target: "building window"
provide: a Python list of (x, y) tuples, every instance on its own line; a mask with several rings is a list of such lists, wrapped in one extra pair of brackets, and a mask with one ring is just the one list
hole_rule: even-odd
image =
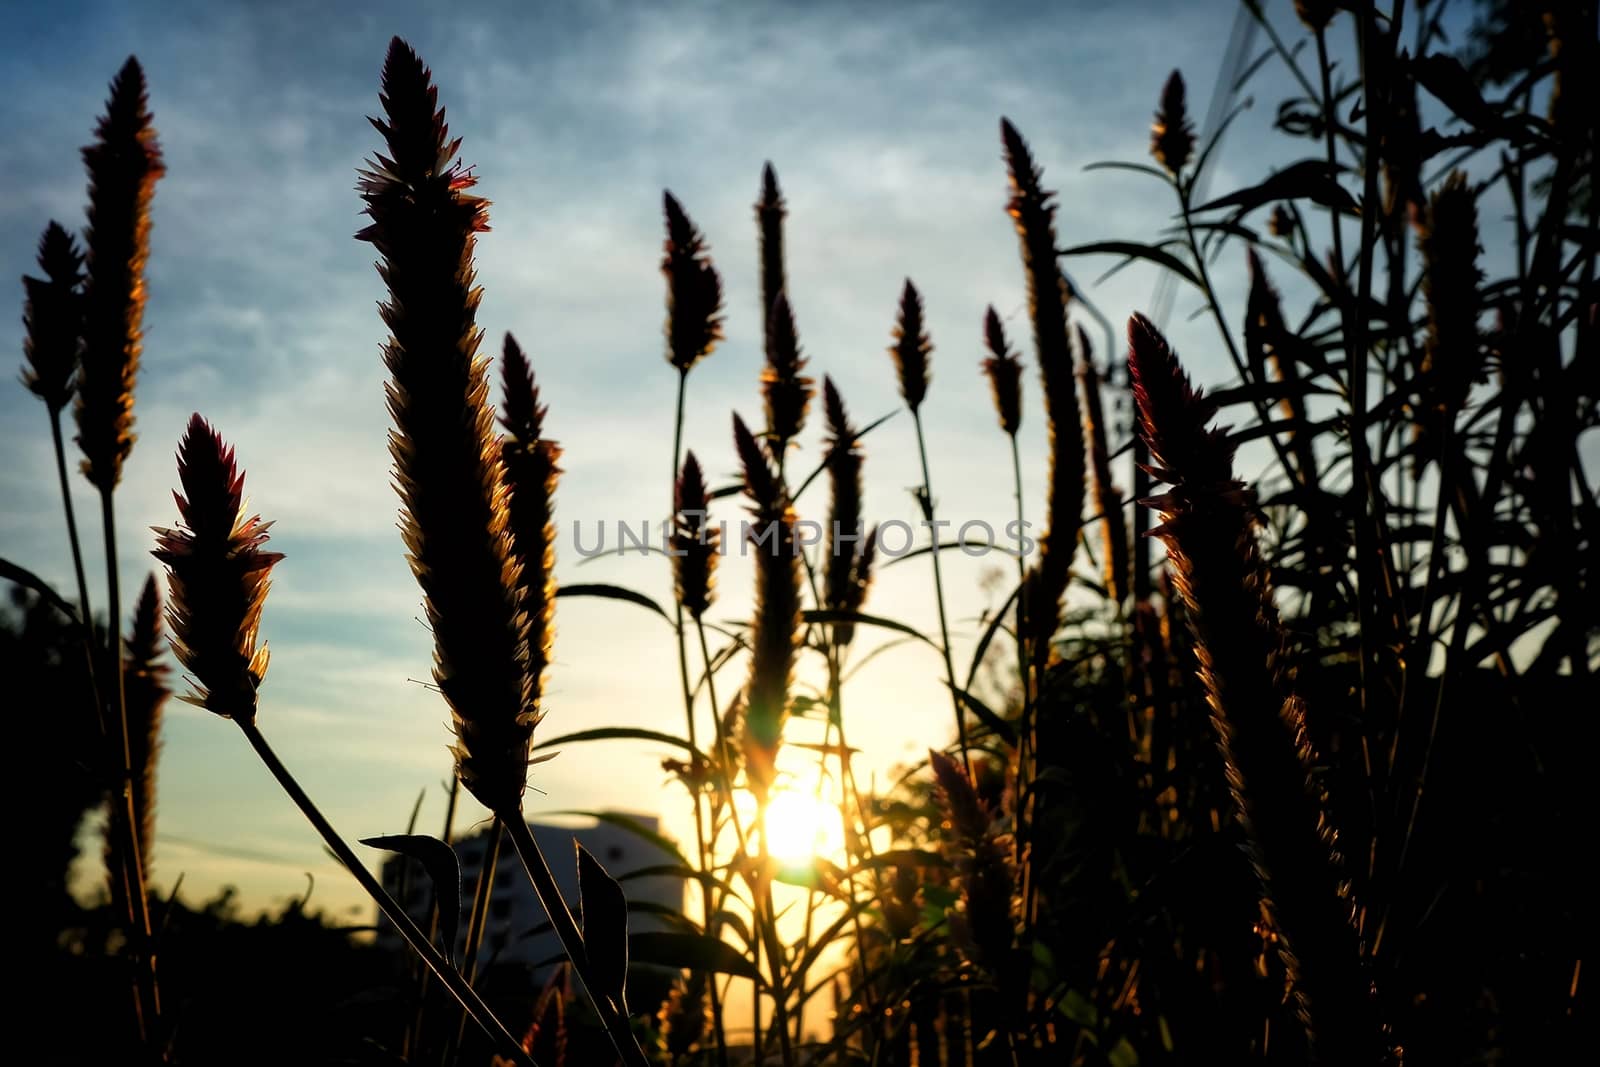
[(511, 909), (511, 900), (506, 897), (491, 899), (490, 910), (490, 918), (497, 920), (503, 920), (509, 917)]

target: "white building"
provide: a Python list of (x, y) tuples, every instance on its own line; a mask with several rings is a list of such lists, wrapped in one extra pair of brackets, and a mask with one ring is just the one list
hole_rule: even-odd
[[(599, 821), (580, 827), (529, 824), (534, 836), (575, 919), (580, 915), (575, 842), (583, 845), (621, 884), (629, 902), (643, 901), (682, 913), (684, 879), (669, 875), (622, 878), (635, 871), (678, 863), (672, 854), (646, 838), (612, 822)], [(494, 874), (487, 922), (478, 958), (480, 968), (492, 962), (516, 962), (535, 967), (562, 955), (561, 944), (553, 931), (533, 933), (549, 921), (509, 840), (503, 840)], [(381, 884), (425, 930), (433, 895), (430, 879), (416, 862), (392, 854), (381, 867)], [(461, 919), (456, 948), (463, 949), (473, 895), (489, 843), (490, 825), (453, 843), (462, 868)], [(658, 916), (630, 912), (630, 933), (670, 929)], [(379, 914), (377, 944), (398, 951), (403, 942), (391, 924)], [(660, 831), (657, 817), (615, 812), (654, 834)]]

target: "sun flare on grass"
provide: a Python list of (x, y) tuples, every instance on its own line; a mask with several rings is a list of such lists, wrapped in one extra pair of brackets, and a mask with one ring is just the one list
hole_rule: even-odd
[(815, 856), (836, 859), (844, 850), (842, 816), (838, 808), (806, 789), (787, 789), (775, 792), (767, 809), (766, 820), (771, 856), (784, 866), (809, 866)]

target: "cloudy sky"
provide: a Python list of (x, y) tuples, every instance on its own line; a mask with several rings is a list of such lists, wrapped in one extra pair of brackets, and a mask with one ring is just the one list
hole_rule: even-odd
[[(560, 580), (618, 582), (667, 602), (671, 580), (664, 559), (633, 556), (577, 564), (570, 523), (658, 520), (667, 509), (675, 373), (663, 359), (660, 192), (670, 187), (705, 231), (726, 284), (728, 341), (691, 377), (687, 438), (718, 485), (734, 473), (729, 412), (760, 420), (755, 222), (751, 210), (763, 161), (774, 161), (787, 198), (790, 293), (813, 374), (831, 374), (861, 423), (900, 405), (886, 346), (903, 277), (922, 288), (935, 350), (927, 405), (934, 487), (942, 516), (1002, 523), (1014, 512), (1008, 455), (979, 372), (981, 312), (992, 301), (1025, 345), (1022, 275), (1005, 201), (997, 122), (1005, 114), (1026, 134), (1061, 200), (1061, 242), (1151, 237), (1173, 212), (1167, 189), (1142, 176), (1082, 169), (1097, 159), (1145, 160), (1150, 116), (1168, 71), (1181, 67), (1202, 115), (1234, 22), (1230, 2), (1121, 4), (477, 4), (449, 16), (399, 4), (58, 3), (10, 10), (0, 54), (0, 124), (11, 136), (0, 166), (0, 269), (18, 309), (36, 238), (49, 218), (81, 228), (85, 193), (80, 158), (112, 75), (130, 52), (143, 61), (169, 173), (156, 190), (136, 446), (119, 494), (123, 587), (131, 592), (150, 568), (148, 526), (173, 522), (174, 446), (190, 412), (204, 413), (238, 449), (255, 509), (276, 522), (272, 547), (284, 552), (263, 624), (273, 652), (260, 724), (347, 837), (398, 831), (424, 787), (423, 827), (437, 827), (449, 765), (444, 705), (414, 680), (429, 674), (430, 645), (394, 521), (372, 248), (351, 238), (362, 223), (355, 171), (380, 142), (364, 117), (377, 111), (378, 74), (390, 35), (404, 36), (433, 68), (452, 127), (494, 207), (477, 256), (488, 346), (512, 330), (531, 354), (564, 455)], [(177, 703), (168, 717), (155, 868), (162, 886), (181, 874), (193, 900), (232, 882), (249, 905), (276, 906), (318, 874), (317, 902), (341, 910), (361, 899), (228, 723)], [(683, 725), (670, 628), (640, 609), (613, 602), (562, 600), (545, 731), (627, 724), (677, 731)], [(71, 577), (43, 408), (15, 383), (0, 389), (0, 551), (67, 589)], [(905, 646), (873, 659), (846, 691), (851, 737), (881, 772), (950, 734), (936, 654)], [(530, 812), (614, 806), (662, 815), (682, 835), (682, 805), (648, 745), (578, 745), (535, 771)], [(911, 421), (901, 414), (866, 440), (869, 518), (914, 520), (918, 473)], [(969, 656), (980, 613), (1005, 595), (1008, 560), (949, 555), (946, 574), (959, 663)], [(1255, 180), (1285, 151), (1266, 134), (1272, 108), (1259, 106), (1234, 127), (1214, 178), (1218, 190)], [(870, 609), (936, 630), (926, 557), (886, 571)], [(1223, 353), (1186, 296), (1175, 307), (1172, 333), (1202, 381), (1225, 381)], [(1149, 303), (1155, 272), (1136, 266), (1090, 291), (1113, 320)], [(1023, 442), (1029, 516), (1040, 512), (1043, 444), (1036, 380), (1030, 370)], [(748, 560), (727, 559), (716, 617), (736, 620), (748, 611)], [(1218, 268), (1225, 298), (1242, 315), (1242, 254)], [(0, 315), (0, 348), (20, 363), (21, 320)], [(1276, 101), (1286, 83), (1272, 69), (1246, 91)], [(1287, 3), (1271, 6), (1291, 42), (1302, 35)], [(815, 463), (820, 435), (812, 418), (798, 465)], [(1086, 283), (1114, 261), (1077, 260), (1071, 268)], [(722, 677), (725, 695), (744, 674), (738, 663)], [(80, 515), (94, 503), (75, 477)]]

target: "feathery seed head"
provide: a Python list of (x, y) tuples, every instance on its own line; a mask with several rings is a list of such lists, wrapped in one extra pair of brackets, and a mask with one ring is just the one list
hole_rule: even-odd
[(676, 554), (673, 559), (678, 599), (692, 619), (700, 619), (713, 601), (715, 572), (718, 554), (719, 530), (710, 523), (708, 494), (701, 467), (692, 451), (687, 452), (675, 490), (675, 512), (672, 546)]
[(261, 615), (270, 585), (270, 571), (283, 555), (262, 550), (271, 524), (244, 513), (244, 475), (236, 467), (234, 451), (197, 413), (191, 419), (178, 451), (178, 469), (183, 492), (174, 494), (181, 518), (178, 527), (155, 528), (157, 548), (152, 554), (167, 567), (169, 592), (166, 615), (175, 656), (188, 672), (193, 692), (181, 699), (228, 718), (252, 722), (256, 712), (256, 693), (267, 669), (268, 649), (256, 646)]
[(1191, 157), (1195, 144), (1194, 133), (1186, 111), (1186, 89), (1180, 71), (1174, 70), (1165, 84), (1160, 106), (1151, 129), (1151, 155), (1175, 177), (1181, 172)]
[(157, 775), (165, 703), (170, 693), (167, 680), (170, 671), (163, 661), (164, 648), (161, 599), (155, 574), (146, 579), (135, 607), (132, 626), (124, 647), (124, 691), (128, 717), (133, 796), (138, 837), (146, 878), (150, 875), (150, 858), (154, 834)]
[(771, 315), (778, 296), (786, 290), (783, 223), (787, 212), (773, 166), (768, 162), (763, 167), (761, 192), (755, 207), (759, 236), (759, 252), (761, 263), (761, 308), (763, 323)]
[[(507, 528), (507, 485), (489, 403), (488, 360), (477, 355), (482, 333), (474, 322), (481, 292), (474, 286), (474, 235), (487, 229), (487, 201), (467, 192), (476, 180), (458, 161), (459, 140), (450, 139), (429, 69), (398, 37), (391, 43), (383, 74), (384, 120), (371, 120), (387, 141), (388, 156), (377, 155), (358, 185), (373, 223), (357, 236), (374, 244), (383, 258), (378, 268), (391, 297), (379, 310), (391, 333), (382, 351), (391, 377), (386, 390), (394, 429), (389, 436), (408, 560), (424, 595), (426, 615), (436, 641), (433, 677), (452, 713), (458, 777), (480, 802), (499, 814), (520, 810), (536, 710), (529, 680), (528, 618), (524, 615), (517, 560)], [(510, 405), (513, 418), (529, 419), (539, 408), (531, 390)], [(534, 448), (552, 477), (555, 455)]]
[[(824, 395), (829, 434), (827, 464), (831, 489), (824, 580), (824, 603), (829, 610), (857, 612), (864, 601), (870, 578), (872, 538), (862, 539), (862, 454), (856, 446), (857, 430), (851, 424), (841, 395), (830, 378), (824, 377)], [(854, 636), (854, 624), (846, 622), (832, 624), (836, 644), (847, 645)]]
[(779, 291), (766, 319), (766, 351), (767, 365), (762, 372), (762, 384), (770, 442), (774, 455), (781, 455), (785, 443), (795, 438), (803, 427), (812, 393), (812, 379), (800, 374), (807, 362), (801, 351), (791, 308), (787, 295)]
[(106, 112), (97, 126), (95, 143), (83, 149), (89, 184), (86, 280), (83, 295), (83, 341), (76, 391), (77, 442), (84, 453), (82, 471), (92, 484), (106, 493), (118, 485), (122, 465), (135, 442), (133, 400), (142, 340), (141, 326), (146, 296), (144, 273), (149, 247), (150, 207), (155, 184), (165, 170), (148, 106), (144, 74), (136, 59), (130, 57), (112, 82)]
[(1458, 412), (1481, 368), (1480, 342), (1477, 323), (1480, 309), (1478, 256), (1480, 252), (1475, 194), (1463, 171), (1454, 171), (1430, 199), (1419, 243), (1424, 265), (1422, 288), (1428, 315), (1426, 341), (1421, 369), (1430, 404), (1441, 412)]
[(1009, 346), (1001, 320), (991, 305), (985, 315), (985, 342), (991, 354), (982, 364), (991, 386), (992, 395), (1002, 430), (1013, 438), (1019, 430), (1021, 418), (1021, 362)]
[(40, 279), (24, 275), (25, 300), (23, 316), (25, 365), (22, 372), (22, 383), (47, 404), (53, 419), (71, 399), (79, 363), (82, 308), (83, 258), (72, 235), (52, 220), (41, 237), (37, 261), (45, 277)]
[(1084, 403), (1084, 428), (1089, 457), (1089, 467), (1096, 508), (1101, 516), (1102, 538), (1102, 568), (1108, 599), (1119, 604), (1127, 593), (1130, 569), (1127, 533), (1120, 491), (1113, 482), (1106, 424), (1100, 390), (1100, 381), (1092, 356), (1092, 349), (1086, 333), (1080, 325), (1077, 329), (1079, 367)]
[(703, 357), (709, 355), (722, 338), (722, 288), (720, 278), (713, 265), (704, 239), (673, 195), (667, 191), (663, 196), (666, 232), (662, 270), (668, 284), (666, 333), (668, 361), (685, 374)]
[(1067, 588), (1084, 501), (1085, 457), (1067, 321), (1070, 292), (1057, 264), (1053, 193), (1041, 187), (1041, 174), (1019, 132), (1004, 119), (1001, 128), (1011, 189), (1008, 211), (1017, 229), (1025, 277), (1036, 359), (1040, 372), (1050, 447), (1046, 532), (1041, 539), (1041, 557), (1032, 598), (1025, 605), (1036, 640), (1035, 653), (1044, 655), (1059, 616), (1059, 603)]
[(1011, 948), (1015, 928), (1011, 916), (1014, 881), (1008, 840), (994, 831), (990, 813), (964, 769), (954, 760), (940, 752), (930, 751), (930, 761), (952, 841), (946, 850), (956, 867), (956, 880), (963, 896), (964, 914), (951, 916), (953, 931), (967, 953), (992, 971), (998, 971)]
[(751, 631), (751, 663), (749, 680), (745, 689), (741, 739), (748, 779), (759, 800), (767, 797), (776, 773), (775, 764), (789, 710), (789, 692), (800, 631), (801, 597), (799, 558), (795, 540), (795, 515), (760, 446), (738, 415), (734, 417), (735, 439), (755, 520), (749, 535), (757, 553), (755, 616)]
[(896, 326), (893, 331), (895, 343), (889, 350), (896, 367), (901, 393), (908, 407), (915, 413), (925, 398), (929, 378), (928, 359), (933, 347), (924, 329), (922, 304), (919, 292), (908, 278), (904, 284), (900, 300)]
[(1288, 239), (1294, 232), (1295, 227), (1293, 214), (1285, 204), (1281, 203), (1275, 205), (1268, 219), (1268, 232), (1274, 237), (1281, 239)]
[(501, 421), (508, 434), (499, 442), (506, 490), (511, 551), (519, 570), (518, 583), (522, 611), (526, 619), (529, 693), (528, 711), (535, 725), (542, 716), (543, 671), (547, 667), (554, 636), (555, 595), (554, 561), (557, 536), (553, 513), (555, 488), (560, 474), (560, 445), (541, 436), (546, 409), (539, 401), (539, 393), (529, 361), (511, 334), (506, 333), (502, 367), (505, 404)]
[(1307, 28), (1315, 32), (1325, 29), (1337, 11), (1338, 4), (1333, 0), (1293, 0), (1296, 14)]
[(1216, 407), (1193, 389), (1164, 339), (1137, 314), (1130, 323), (1130, 362), (1142, 431), (1154, 457), (1165, 468), (1152, 471), (1174, 489), (1145, 503), (1159, 511), (1163, 522), (1151, 532), (1166, 542), (1171, 580), (1194, 638), (1194, 664), (1207, 695), (1233, 801), (1261, 887), (1263, 905), (1281, 934), (1278, 944), (1307, 1033), (1326, 1062), (1356, 1062), (1360, 1049), (1377, 1047), (1367, 979), (1361, 974), (1362, 951), (1352, 922), (1353, 908), (1306, 732), (1304, 703), (1292, 694), (1288, 648), (1254, 531), (1255, 511), (1250, 492), (1232, 476), (1231, 449), (1221, 432), (1206, 429)]
[(1208, 429), (1208, 424), (1216, 413), (1216, 405), (1192, 385), (1165, 338), (1145, 317), (1135, 312), (1128, 323), (1129, 365), (1140, 430), (1159, 469), (1154, 471), (1157, 477), (1182, 487), (1209, 488), (1232, 483), (1232, 448), (1223, 429)]

